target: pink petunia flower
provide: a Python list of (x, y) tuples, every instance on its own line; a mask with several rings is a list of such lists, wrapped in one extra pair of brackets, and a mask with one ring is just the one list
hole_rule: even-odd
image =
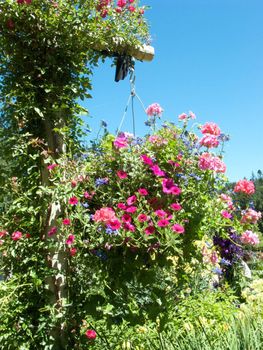
[(14, 231), (16, 232), (13, 232), (11, 236), (12, 240), (16, 241), (21, 239), (22, 237), (22, 232), (18, 231)]
[(142, 196), (144, 196), (148, 195), (148, 191), (144, 188), (140, 188), (139, 190), (138, 188), (138, 193)]
[(223, 217), (227, 219), (231, 219), (232, 217), (232, 215), (226, 210), (225, 210), (221, 211), (222, 218)]
[(155, 213), (159, 218), (163, 218), (167, 216), (167, 214), (164, 210), (160, 209), (159, 209), (155, 211)]
[(113, 142), (114, 145), (117, 149), (126, 148), (128, 147), (128, 141), (126, 137), (124, 136), (118, 136)]
[(117, 175), (120, 179), (124, 179), (128, 177), (128, 175), (125, 171), (121, 170), (119, 170), (117, 171)]
[(70, 250), (70, 254), (71, 256), (75, 256), (77, 252), (77, 248), (73, 247), (71, 247)]
[(185, 230), (183, 226), (179, 224), (175, 224), (172, 226), (172, 230), (177, 233), (181, 234), (185, 232)]
[(85, 332), (85, 336), (90, 340), (95, 340), (97, 336), (97, 334), (93, 329), (89, 329)]
[(75, 239), (75, 236), (72, 234), (70, 234), (66, 240), (65, 244), (69, 246), (72, 245)]
[(118, 209), (125, 210), (126, 210), (127, 206), (123, 203), (118, 203), (117, 205)]
[(117, 219), (115, 219), (108, 222), (109, 227), (113, 230), (118, 230), (121, 226), (121, 222)]
[(71, 224), (71, 220), (67, 218), (63, 219), (62, 223), (65, 225), (70, 225)]
[(153, 160), (146, 155), (144, 154), (143, 153), (140, 157), (140, 158), (143, 162), (143, 163), (147, 165), (152, 166), (154, 165)]
[(134, 232), (135, 230), (135, 226), (127, 222), (123, 223), (123, 229), (127, 231)]
[(144, 222), (148, 220), (148, 216), (145, 214), (139, 214), (137, 218), (139, 222)]
[(178, 203), (172, 203), (170, 206), (173, 210), (178, 211), (180, 211), (182, 208), (180, 204)]
[(70, 198), (68, 202), (69, 204), (73, 205), (77, 205), (78, 203), (78, 198), (74, 196)]
[(52, 171), (56, 166), (57, 168), (58, 164), (53, 163), (55, 164), (51, 164), (47, 166), (47, 169), (50, 171)]
[(131, 222), (132, 221), (132, 217), (128, 214), (124, 214), (121, 218), (122, 222)]
[(169, 225), (170, 224), (169, 220), (165, 219), (162, 219), (158, 221), (157, 224), (159, 227), (165, 227)]
[(162, 177), (166, 175), (164, 171), (163, 172), (157, 164), (154, 165), (150, 167), (150, 168), (154, 174), (155, 176)]
[(54, 226), (53, 227), (52, 226), (48, 232), (48, 235), (49, 237), (52, 236), (57, 233), (57, 228), (58, 227)]
[(126, 211), (128, 213), (135, 213), (137, 211), (137, 207), (135, 206), (131, 206), (127, 208)]
[(149, 226), (145, 228), (144, 231), (146, 235), (150, 235), (154, 233), (155, 232), (155, 228), (153, 226)]
[(137, 201), (137, 199), (136, 195), (134, 195), (130, 196), (127, 200), (128, 201), (126, 201), (129, 206), (133, 204)]
[(122, 8), (123, 7), (127, 4), (127, 1), (125, 0), (118, 0), (117, 2), (117, 6)]

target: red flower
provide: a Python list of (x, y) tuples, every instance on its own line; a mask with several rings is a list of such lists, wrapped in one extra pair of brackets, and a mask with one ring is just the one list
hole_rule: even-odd
[(124, 214), (121, 219), (122, 221), (128, 223), (126, 222), (131, 222), (132, 220), (131, 216), (127, 214)]
[(12, 240), (16, 241), (22, 238), (22, 233), (19, 231), (15, 231), (17, 232), (13, 232), (11, 237), (12, 239)]
[(55, 234), (56, 234), (57, 230), (57, 227), (53, 226), (55, 227), (50, 227), (52, 228), (48, 231), (48, 235), (49, 237)]
[(144, 162), (142, 163), (146, 164), (150, 166), (153, 166), (154, 165), (153, 160), (146, 155), (144, 154), (143, 153), (140, 157), (140, 159)]
[(69, 204), (73, 205), (77, 205), (78, 204), (78, 200), (77, 197), (74, 196), (70, 198), (68, 202)]
[(138, 193), (142, 196), (144, 196), (148, 195), (148, 191), (144, 188), (140, 188), (139, 190), (138, 188)]
[(126, 5), (127, 1), (125, 0), (118, 0), (117, 2), (117, 6), (122, 8)]
[(118, 209), (125, 210), (126, 210), (127, 206), (123, 203), (118, 203), (117, 205)]
[(169, 221), (166, 219), (162, 219), (158, 221), (157, 225), (160, 227), (165, 227), (169, 225)]
[(85, 333), (86, 337), (90, 340), (95, 340), (97, 336), (97, 333), (92, 329), (88, 329)]
[(139, 222), (144, 222), (148, 220), (148, 216), (145, 214), (139, 214), (137, 218)]
[(6, 23), (7, 28), (11, 30), (13, 30), (15, 27), (15, 25), (12, 19), (8, 19)]
[(128, 8), (130, 12), (133, 12), (137, 9), (133, 6), (129, 6)]
[(121, 226), (121, 224), (119, 220), (117, 219), (109, 221), (108, 225), (109, 225), (112, 230), (118, 230)]
[(122, 170), (118, 170), (117, 172), (117, 176), (121, 179), (123, 179), (127, 178), (128, 174), (124, 171)]
[(63, 219), (62, 223), (65, 225), (70, 225), (71, 223), (70, 219), (66, 218), (67, 219)]
[(153, 226), (150, 226), (146, 227), (144, 231), (146, 235), (149, 235), (154, 233), (155, 229)]
[(70, 248), (70, 255), (72, 256), (76, 255), (77, 251), (78, 250), (74, 247)]

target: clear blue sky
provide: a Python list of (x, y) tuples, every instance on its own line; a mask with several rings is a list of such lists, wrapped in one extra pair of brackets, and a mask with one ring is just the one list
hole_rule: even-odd
[[(237, 180), (245, 176), (249, 178), (252, 171), (263, 170), (263, 0), (160, 0), (148, 1), (144, 0), (142, 4), (149, 4), (152, 8), (145, 13), (151, 28), (152, 44), (157, 52), (153, 62), (136, 62), (136, 90), (146, 106), (154, 102), (159, 102), (164, 109), (163, 120), (176, 121), (178, 114), (192, 110), (197, 116), (197, 122), (215, 121), (224, 132), (231, 135), (231, 139), (226, 148), (227, 177), (231, 180)], [(87, 120), (93, 130), (93, 135), (97, 130), (101, 118), (108, 122), (111, 132), (118, 128), (129, 94), (129, 79), (118, 83), (114, 83), (114, 71), (109, 60), (94, 71), (92, 98), (85, 103), (93, 118)], [(148, 132), (144, 125), (145, 115), (139, 103), (135, 103), (136, 120), (136, 133), (141, 136)], [(132, 131), (131, 110), (129, 108), (122, 131)]]

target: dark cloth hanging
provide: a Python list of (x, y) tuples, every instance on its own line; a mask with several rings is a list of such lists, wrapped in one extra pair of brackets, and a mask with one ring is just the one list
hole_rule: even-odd
[(116, 61), (116, 67), (115, 78), (115, 82), (117, 82), (121, 80), (124, 80), (128, 73), (130, 68), (133, 68), (134, 64), (132, 58), (132, 57), (124, 55), (118, 55)]

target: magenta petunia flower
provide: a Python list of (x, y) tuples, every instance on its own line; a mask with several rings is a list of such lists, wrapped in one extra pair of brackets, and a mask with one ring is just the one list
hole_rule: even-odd
[(69, 204), (73, 205), (77, 205), (78, 204), (78, 200), (77, 197), (74, 196), (70, 198), (68, 202)]
[(170, 222), (168, 222), (170, 221), (166, 219), (162, 219), (158, 221), (157, 224), (159, 227), (164, 227), (168, 226)]
[(178, 211), (180, 211), (182, 208), (180, 204), (178, 203), (172, 203), (170, 206), (173, 210)]
[(139, 222), (144, 222), (148, 220), (148, 216), (145, 214), (139, 214), (137, 218)]
[(125, 210), (127, 209), (127, 206), (123, 203), (118, 203), (117, 205), (118, 209)]
[(148, 195), (148, 191), (144, 188), (140, 188), (139, 190), (138, 188), (138, 193), (142, 196), (144, 196)]
[(51, 164), (47, 166), (47, 168), (50, 172), (51, 171), (56, 167), (58, 166), (58, 165), (54, 163), (55, 164)]
[(163, 172), (157, 164), (154, 165), (150, 167), (150, 168), (154, 174), (155, 176), (162, 177), (166, 175), (164, 171)]
[(71, 220), (67, 218), (63, 219), (62, 223), (65, 225), (70, 225), (71, 224)]
[(137, 207), (135, 206), (131, 206), (127, 208), (126, 211), (128, 213), (135, 213), (137, 211)]
[(75, 256), (77, 252), (77, 248), (73, 247), (71, 247), (70, 250), (70, 254), (71, 256)]
[(48, 235), (49, 237), (52, 236), (57, 233), (57, 227), (53, 226), (53, 228), (52, 226), (48, 232)]
[(152, 166), (154, 165), (153, 160), (146, 155), (144, 154), (143, 153), (140, 157), (140, 158), (143, 162), (143, 163), (147, 165)]
[(118, 170), (117, 172), (117, 176), (121, 179), (125, 179), (129, 176), (128, 175), (125, 171), (121, 170)]
[(66, 240), (65, 244), (69, 246), (72, 245), (75, 239), (75, 236), (72, 234), (70, 234)]
[(226, 210), (225, 210), (221, 211), (222, 218), (223, 217), (227, 219), (231, 219), (232, 217), (232, 215)]
[(122, 221), (125, 222), (131, 222), (132, 221), (132, 217), (128, 214), (124, 214), (121, 218)]
[(164, 210), (160, 209), (159, 209), (155, 211), (155, 213), (159, 218), (163, 218), (167, 216), (167, 214)]
[(127, 222), (126, 222), (122, 224), (124, 225), (123, 226), (124, 230), (132, 232), (136, 231), (135, 230), (135, 226)]
[(146, 227), (144, 231), (146, 235), (150, 235), (154, 233), (155, 232), (155, 228), (153, 226), (149, 226), (147, 227)]
[(95, 340), (97, 336), (97, 334), (93, 329), (89, 329), (85, 332), (85, 336), (90, 340)]
[(118, 219), (114, 219), (114, 220), (109, 221), (109, 224), (108, 222), (109, 227), (113, 230), (118, 230), (121, 226), (121, 224), (119, 220)]
[(172, 226), (172, 230), (177, 233), (181, 234), (185, 232), (185, 230), (183, 226), (179, 224), (175, 224)]
[(16, 241), (21, 239), (22, 237), (22, 232), (18, 231), (14, 231), (16, 232), (13, 232), (11, 236), (12, 240)]
[(137, 201), (137, 199), (136, 195), (134, 195), (130, 196), (127, 200), (127, 203), (129, 206), (133, 204)]

